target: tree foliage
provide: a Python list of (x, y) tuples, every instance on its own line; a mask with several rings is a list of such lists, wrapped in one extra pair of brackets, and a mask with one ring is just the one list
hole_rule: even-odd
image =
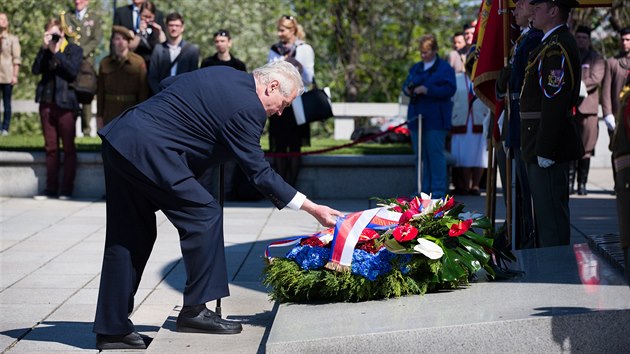
[[(316, 75), (319, 86), (331, 86), (334, 101), (365, 102), (396, 102), (403, 81), (410, 66), (420, 59), (416, 40), (423, 34), (432, 33), (437, 36), (442, 56), (450, 49), (450, 36), (461, 29), (461, 25), (475, 18), (480, 1), (450, 0), (409, 1), (405, 0), (270, 0), (266, 1), (238, 0), (225, 1), (211, 0), (154, 0), (155, 4), (165, 15), (176, 10), (184, 16), (186, 25), (185, 38), (200, 46), (202, 58), (214, 54), (213, 33), (220, 28), (230, 30), (233, 38), (233, 53), (247, 64), (249, 70), (265, 64), (270, 45), (276, 41), (276, 22), (283, 14), (296, 16), (306, 32), (306, 39), (314, 48), (316, 55)], [(38, 0), (8, 0), (0, 2), (0, 10), (8, 15), (12, 32), (21, 39), (23, 62), (19, 83), (14, 92), (14, 99), (34, 98), (35, 86), (40, 77), (30, 74), (30, 68), (42, 41), (43, 27), (47, 19), (73, 7), (73, 1), (67, 0), (44, 1)], [(630, 16), (626, 0), (614, 0), (613, 9), (581, 9), (574, 11), (573, 22), (578, 24), (600, 25), (604, 34), (612, 34), (621, 27), (630, 25)], [(90, 7), (101, 11), (104, 24), (104, 40), (97, 53), (97, 64), (108, 52), (108, 43), (112, 20), (114, 0), (90, 0)], [(598, 49), (608, 55), (612, 55), (618, 50), (617, 37), (608, 35), (593, 39)], [(117, 7), (126, 4), (126, 0), (116, 0)]]

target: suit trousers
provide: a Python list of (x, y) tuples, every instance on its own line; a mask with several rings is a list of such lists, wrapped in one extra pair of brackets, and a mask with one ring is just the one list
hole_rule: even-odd
[[(160, 209), (178, 230), (181, 250), (187, 278), (183, 294), (183, 305), (197, 305), (229, 295), (224, 248), (222, 210), (215, 198), (207, 205), (186, 200), (152, 182), (104, 140), (102, 150), (105, 173), (107, 206), (106, 239), (94, 328), (94, 332), (109, 335), (127, 334), (135, 330), (128, 316), (133, 310), (133, 300), (157, 236), (155, 212)], [(202, 192), (206, 192), (195, 178), (182, 182), (186, 189), (191, 188)]]
[(570, 244), (570, 222), (569, 203), (568, 174), (569, 162), (558, 162), (547, 168), (542, 168), (536, 163), (527, 163), (527, 175), (532, 196), (534, 211), (534, 215), (537, 233), (537, 243), (538, 247), (547, 247), (565, 245)]
[(9, 83), (0, 83), (0, 94), (2, 95), (3, 109), (3, 119), (1, 127), (1, 130), (9, 131), (11, 118), (12, 114), (12, 95), (13, 85)]

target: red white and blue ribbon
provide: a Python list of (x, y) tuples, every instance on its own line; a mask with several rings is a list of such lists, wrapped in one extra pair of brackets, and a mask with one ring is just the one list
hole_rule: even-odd
[(331, 247), (332, 250), (330, 262), (343, 266), (350, 266), (354, 249), (357, 243), (371, 239), (372, 238), (361, 234), (365, 229), (378, 230), (386, 230), (391, 228), (397, 226), (401, 216), (401, 213), (388, 210), (386, 207), (379, 207), (346, 215), (338, 218), (334, 229), (327, 229), (311, 235), (305, 235), (297, 236), (273, 242), (266, 247), (265, 256), (270, 260), (269, 249), (271, 248), (291, 246), (297, 244), (304, 238), (329, 236), (332, 232), (333, 236)]

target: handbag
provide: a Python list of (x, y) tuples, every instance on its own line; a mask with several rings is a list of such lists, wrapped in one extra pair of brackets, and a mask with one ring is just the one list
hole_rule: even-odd
[(294, 100), (293, 105), (294, 114), (298, 125), (319, 121), (323, 121), (333, 116), (332, 108), (332, 104), (329, 96), (324, 89), (319, 89), (316, 84), (314, 78), (312, 90), (305, 92)]
[(81, 62), (80, 69), (74, 82), (69, 85), (74, 89), (78, 102), (82, 104), (90, 104), (95, 96), (97, 89), (97, 75), (95, 70), (89, 60), (85, 59)]

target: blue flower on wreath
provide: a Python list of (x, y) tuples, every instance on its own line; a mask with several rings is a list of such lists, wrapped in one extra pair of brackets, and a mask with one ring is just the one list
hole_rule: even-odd
[(397, 256), (383, 248), (377, 252), (377, 253), (372, 254), (362, 250), (354, 249), (351, 270), (352, 274), (359, 275), (369, 280), (374, 281), (380, 276), (388, 274), (392, 269), (392, 260)]
[(287, 254), (286, 258), (293, 260), (304, 270), (309, 270), (320, 269), (327, 263), (330, 258), (331, 254), (331, 250), (327, 248), (317, 247), (313, 247), (309, 245), (302, 246), (296, 246)]

